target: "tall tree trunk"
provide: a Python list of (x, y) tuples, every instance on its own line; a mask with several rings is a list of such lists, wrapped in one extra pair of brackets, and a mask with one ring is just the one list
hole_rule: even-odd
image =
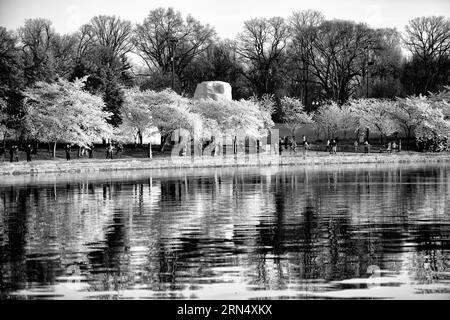
[(52, 157), (55, 158), (56, 156), (56, 150), (57, 144), (56, 140), (53, 144), (53, 150)]
[(152, 146), (151, 142), (149, 142), (148, 147), (148, 158), (152, 158)]
[(137, 134), (138, 135), (139, 143), (142, 148), (143, 145), (143, 136), (141, 131), (139, 130)]

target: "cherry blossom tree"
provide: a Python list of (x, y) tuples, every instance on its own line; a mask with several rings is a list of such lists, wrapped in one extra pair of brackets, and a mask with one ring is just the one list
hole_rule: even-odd
[(312, 124), (313, 120), (311, 116), (305, 112), (305, 108), (301, 101), (298, 99), (286, 97), (281, 100), (281, 109), (283, 116), (283, 121), (287, 128), (291, 130), (293, 137), (297, 129), (306, 124)]
[(326, 138), (335, 137), (338, 133), (342, 131), (353, 130), (357, 129), (357, 125), (354, 117), (348, 109), (347, 106), (340, 106), (334, 102), (320, 106), (314, 115), (314, 119), (315, 125), (319, 131), (323, 133)]
[(230, 101), (226, 100), (215, 101), (202, 99), (198, 101), (194, 101), (191, 107), (192, 112), (200, 115), (203, 119), (205, 132), (206, 136), (210, 133), (216, 134), (218, 133), (236, 135), (243, 132), (248, 136), (254, 138), (259, 138), (262, 134), (263, 129), (271, 126), (269, 118), (270, 114), (266, 110), (262, 110), (258, 104), (251, 100)]
[(201, 120), (199, 116), (191, 113), (189, 109), (189, 100), (168, 89), (160, 92), (156, 92), (151, 90), (140, 91), (136, 88), (126, 90), (125, 95), (125, 101), (121, 111), (123, 118), (123, 122), (118, 131), (118, 137), (124, 137), (131, 135), (134, 139), (139, 138), (142, 144), (142, 135), (154, 133), (154, 127), (158, 129), (164, 142), (162, 149), (176, 130), (183, 129), (193, 134), (196, 127), (201, 127)]
[(421, 122), (419, 107), (421, 105), (426, 105), (429, 103), (425, 97), (408, 97), (406, 98), (398, 98), (397, 102), (389, 112), (393, 120), (403, 129), (408, 140), (412, 138), (414, 131)]
[(109, 138), (113, 135), (112, 128), (107, 122), (111, 114), (103, 110), (105, 106), (101, 97), (89, 93), (83, 90), (84, 84), (87, 78), (83, 78), (70, 82), (62, 80), (52, 84), (40, 82), (25, 91), (25, 104), (26, 114), (23, 120), (23, 126), (28, 137), (43, 142), (53, 142), (53, 157), (55, 157), (57, 143), (61, 142), (75, 144), (86, 148), (101, 137)]
[(378, 131), (380, 135), (381, 144), (383, 145), (384, 137), (394, 133), (398, 131), (399, 127), (396, 121), (392, 118), (391, 113), (395, 106), (395, 102), (381, 99), (360, 99), (356, 100), (349, 101), (349, 111), (357, 118), (358, 124), (357, 129), (366, 129)]

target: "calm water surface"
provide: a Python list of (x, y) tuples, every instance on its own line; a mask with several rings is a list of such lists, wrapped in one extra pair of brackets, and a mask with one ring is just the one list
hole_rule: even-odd
[(450, 299), (450, 167), (446, 165), (427, 166), (354, 165), (346, 167), (300, 167), (237, 169), (209, 169), (108, 173), (84, 175), (48, 175), (36, 177), (0, 177), (0, 298), (100, 299), (183, 298), (217, 299), (308, 298), (363, 298)]

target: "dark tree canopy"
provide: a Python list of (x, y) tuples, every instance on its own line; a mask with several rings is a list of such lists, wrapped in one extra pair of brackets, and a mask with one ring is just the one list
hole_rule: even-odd
[(244, 22), (244, 31), (238, 35), (238, 45), (237, 50), (244, 64), (244, 74), (247, 78), (256, 95), (261, 98), (264, 94), (274, 94), (279, 88), (283, 80), (280, 73), (284, 61), (286, 57), (284, 49), (286, 48), (289, 34), (289, 28), (282, 17), (276, 17), (268, 19), (254, 19)]
[(421, 17), (411, 20), (405, 29), (406, 33), (404, 41), (407, 48), (412, 54), (412, 58), (407, 65), (404, 76), (405, 82), (409, 82), (410, 90), (417, 94), (426, 94), (430, 91), (434, 92), (443, 87), (443, 85), (448, 84), (450, 65), (450, 19), (442, 16), (433, 16), (429, 17)]
[(215, 35), (215, 30), (208, 25), (204, 25), (189, 15), (184, 20), (180, 13), (171, 8), (166, 9), (162, 8), (155, 9), (157, 10), (152, 10), (142, 24), (137, 25), (133, 42), (136, 47), (137, 52), (145, 62), (150, 70), (155, 68), (163, 73), (170, 72), (172, 65), (171, 56), (176, 56), (175, 65), (175, 72), (178, 77), (182, 87), (185, 88), (185, 69), (202, 53), (210, 46), (214, 39)]
[(52, 50), (52, 45), (55, 34), (51, 21), (44, 19), (27, 19), (23, 27), (19, 28), (19, 35), (23, 53), (24, 65), (24, 73), (28, 86), (38, 81), (54, 81), (56, 75), (53, 63)]

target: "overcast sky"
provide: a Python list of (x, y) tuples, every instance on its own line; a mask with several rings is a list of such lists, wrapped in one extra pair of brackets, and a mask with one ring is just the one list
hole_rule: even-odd
[(267, 17), (278, 16), (287, 17), (294, 11), (313, 9), (321, 11), (329, 19), (336, 18), (368, 23), (371, 27), (395, 27), (401, 32), (410, 19), (420, 16), (439, 15), (450, 16), (450, 0), (305, 0), (171, 0), (37, 0), (0, 0), (0, 25), (10, 29), (15, 29), (23, 24), (26, 18), (44, 17), (51, 20), (56, 31), (60, 33), (66, 33), (74, 31), (81, 25), (87, 22), (94, 16), (100, 14), (116, 15), (130, 20), (135, 23), (141, 23), (150, 10), (160, 7), (172, 7), (182, 12), (183, 16), (190, 14), (203, 23), (213, 26), (221, 38), (234, 38), (236, 34), (242, 30), (243, 21), (256, 17)]

